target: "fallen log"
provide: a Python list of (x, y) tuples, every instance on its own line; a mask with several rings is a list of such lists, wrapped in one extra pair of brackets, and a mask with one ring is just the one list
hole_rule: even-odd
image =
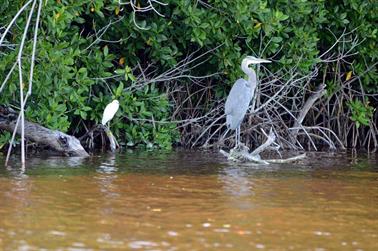
[[(25, 137), (30, 140), (34, 142), (42, 145), (46, 145), (52, 149), (64, 155), (69, 156), (89, 156), (77, 138), (56, 130), (51, 130), (40, 125), (36, 123), (30, 122), (25, 119)], [(12, 108), (0, 105), (0, 130), (5, 130), (11, 132), (15, 130), (18, 114)], [(19, 125), (17, 129), (17, 134), (21, 134), (21, 126)]]

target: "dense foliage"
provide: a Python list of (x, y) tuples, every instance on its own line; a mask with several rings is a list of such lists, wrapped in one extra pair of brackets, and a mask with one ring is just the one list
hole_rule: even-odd
[[(339, 90), (346, 79), (353, 85), (362, 86), (365, 93), (378, 94), (378, 75), (375, 65), (377, 61), (377, 22), (378, 8), (374, 1), (352, 0), (337, 1), (313, 0), (235, 0), (231, 1), (217, 0), (202, 1), (168, 0), (166, 6), (154, 2), (154, 7), (164, 18), (152, 10), (145, 12), (134, 12), (130, 4), (120, 5), (118, 0), (57, 0), (43, 2), (42, 23), (38, 40), (38, 48), (32, 97), (28, 100), (26, 117), (45, 126), (78, 135), (100, 121), (105, 105), (115, 98), (120, 99), (120, 111), (111, 123), (112, 131), (118, 136), (119, 141), (127, 145), (143, 145), (170, 148), (172, 144), (179, 141), (179, 132), (171, 116), (177, 105), (170, 102), (169, 82), (174, 81), (179, 83), (190, 82), (188, 78), (167, 79), (167, 81), (152, 81), (155, 77), (173, 68), (194, 51), (198, 55), (219, 46), (216, 50), (206, 55), (206, 64), (200, 64), (186, 73), (195, 76), (220, 73), (209, 78), (216, 100), (224, 98), (233, 82), (242, 75), (239, 66), (242, 56), (253, 55), (272, 59), (276, 62), (268, 67), (273, 72), (294, 69), (302, 74), (307, 74), (320, 62), (322, 54), (330, 48), (330, 53), (341, 54), (352, 48), (354, 54), (343, 60), (328, 63), (326, 67), (321, 68), (315, 83), (326, 80), (329, 98)], [(343, 104), (350, 112), (350, 121), (358, 127), (374, 122), (374, 108), (377, 103), (373, 96), (354, 95)], [(0, 9), (0, 28), (7, 25), (25, 1), (3, 0)], [(10, 83), (0, 95), (0, 104), (18, 105), (18, 78), (15, 72)], [(11, 46), (0, 50), (0, 80), (2, 81), (15, 60), (17, 49)], [(19, 44), (28, 13), (23, 13), (7, 37), (8, 44)], [(336, 41), (344, 33), (349, 40), (332, 47)], [(8, 138), (9, 134), (3, 134), (0, 138), (0, 148)], [(137, 6), (146, 6), (146, 1), (135, 1)], [(31, 50), (31, 42), (24, 54), (24, 58)]]

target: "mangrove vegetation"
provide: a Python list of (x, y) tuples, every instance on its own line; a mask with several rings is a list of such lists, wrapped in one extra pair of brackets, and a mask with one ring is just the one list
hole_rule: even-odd
[[(234, 135), (227, 130), (224, 112), (224, 103), (231, 87), (238, 78), (244, 77), (240, 67), (241, 61), (247, 54), (273, 61), (256, 69), (260, 83), (241, 128), (241, 139), (249, 148), (261, 145), (270, 131), (274, 133), (277, 146), (285, 149), (306, 150), (360, 148), (375, 150), (378, 146), (378, 117), (376, 108), (378, 103), (377, 41), (378, 31), (377, 23), (378, 5), (372, 0), (327, 1), (323, 0), (235, 0), (231, 1), (217, 0), (150, 0), (63, 0), (39, 1), (3, 0), (0, 9), (0, 106), (19, 112), (24, 111), (25, 120), (80, 138), (100, 123), (105, 106), (115, 99), (119, 100), (120, 109), (109, 124), (121, 147), (138, 147), (170, 149), (175, 146), (192, 147), (222, 147), (234, 145)], [(0, 148), (5, 152), (12, 137), (12, 131), (1, 125), (7, 117), (0, 112)], [(20, 94), (27, 99), (23, 106)], [(13, 144), (18, 145), (21, 141), (17, 137)], [(26, 140), (29, 145), (35, 142)]]

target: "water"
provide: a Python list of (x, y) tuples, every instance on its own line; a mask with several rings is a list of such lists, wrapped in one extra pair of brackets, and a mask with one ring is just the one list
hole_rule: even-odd
[(29, 159), (29, 165), (24, 173), (19, 167), (7, 168), (0, 166), (0, 250), (244, 250), (378, 250), (378, 156), (324, 153), (309, 154), (309, 158), (301, 163), (269, 166), (253, 166), (228, 162), (217, 153), (190, 152), (159, 153), (153, 152), (138, 152), (112, 156), (112, 155), (87, 158), (39, 158)]

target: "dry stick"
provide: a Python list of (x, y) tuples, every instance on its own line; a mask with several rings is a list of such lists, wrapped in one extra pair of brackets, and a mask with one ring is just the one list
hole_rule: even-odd
[(329, 143), (327, 144), (329, 144), (331, 149), (336, 150), (336, 146), (335, 146), (334, 142), (332, 142), (329, 136), (321, 129), (318, 130), (322, 133)]

